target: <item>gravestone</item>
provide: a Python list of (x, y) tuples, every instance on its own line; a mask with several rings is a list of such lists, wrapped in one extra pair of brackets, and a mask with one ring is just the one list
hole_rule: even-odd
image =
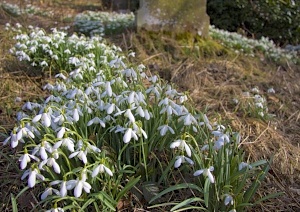
[(150, 31), (166, 31), (178, 33), (182, 33), (189, 32), (194, 34), (198, 34), (204, 37), (208, 37), (209, 23), (209, 17), (206, 12), (206, 0), (140, 0), (140, 8), (137, 12), (137, 26), (138, 30), (143, 29)]

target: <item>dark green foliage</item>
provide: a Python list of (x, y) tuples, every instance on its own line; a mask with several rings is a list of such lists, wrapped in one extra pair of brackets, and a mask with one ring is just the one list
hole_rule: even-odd
[(300, 1), (292, 0), (259, 0), (255, 1), (251, 0), (235, 0), (231, 1), (217, 0), (209, 0), (207, 3), (207, 12), (211, 19), (211, 24), (215, 25), (216, 27), (230, 31), (241, 31), (245, 34), (256, 38), (260, 38), (263, 36), (268, 37), (278, 44), (282, 45), (289, 44), (300, 44)]

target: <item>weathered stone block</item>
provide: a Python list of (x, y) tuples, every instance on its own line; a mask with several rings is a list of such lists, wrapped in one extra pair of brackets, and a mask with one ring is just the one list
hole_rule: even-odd
[(200, 35), (204, 37), (208, 36), (209, 24), (209, 17), (206, 12), (206, 0), (140, 0), (140, 8), (137, 13), (137, 25), (138, 29), (145, 29), (151, 31), (169, 31), (177, 33), (183, 33), (188, 32)]

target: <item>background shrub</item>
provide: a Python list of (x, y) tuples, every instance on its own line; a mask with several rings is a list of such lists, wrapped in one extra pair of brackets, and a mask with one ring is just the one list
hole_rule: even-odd
[(278, 44), (283, 45), (288, 44), (298, 44), (300, 39), (300, 28), (299, 24), (300, 18), (300, 1), (286, 0), (259, 0), (255, 1), (247, 0), (221, 1), (223, 0), (210, 0), (207, 4), (207, 12), (211, 19), (211, 24), (215, 25), (216, 27), (230, 31), (243, 31), (246, 35), (255, 37), (256, 38), (260, 38), (263, 36), (268, 37)]

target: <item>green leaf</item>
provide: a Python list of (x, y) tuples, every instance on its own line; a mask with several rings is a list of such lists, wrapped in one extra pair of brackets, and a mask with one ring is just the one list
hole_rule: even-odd
[(204, 188), (204, 198), (205, 206), (208, 207), (209, 201), (209, 195), (210, 197), (209, 192), (210, 182), (209, 178), (206, 178)]
[(198, 186), (194, 184), (188, 183), (183, 183), (181, 184), (175, 185), (168, 188), (164, 190), (158, 194), (153, 198), (151, 199), (149, 203), (153, 202), (154, 201), (159, 198), (168, 193), (176, 190), (185, 189), (189, 188), (190, 189), (194, 189), (200, 192), (202, 192), (202, 189)]
[(190, 203), (195, 202), (204, 202), (204, 200), (200, 198), (196, 197), (192, 197), (194, 198), (190, 198), (183, 201), (172, 208), (171, 207), (171, 211), (174, 211), (181, 208), (189, 205)]
[(135, 178), (134, 177), (129, 180), (129, 181), (123, 189), (118, 193), (117, 198), (116, 196), (117, 201), (121, 199), (128, 191), (138, 183), (141, 177), (140, 175), (139, 177)]
[(18, 209), (16, 199), (12, 193), (11, 195), (12, 209), (13, 212), (18, 212)]

